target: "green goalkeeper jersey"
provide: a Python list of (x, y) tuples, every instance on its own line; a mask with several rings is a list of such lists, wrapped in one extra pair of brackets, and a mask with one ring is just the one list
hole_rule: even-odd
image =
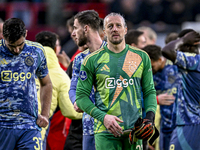
[[(78, 107), (95, 118), (95, 133), (104, 132), (109, 132), (103, 124), (103, 120), (106, 114), (113, 115), (123, 120), (123, 123), (118, 123), (124, 130), (129, 129), (134, 127), (134, 124), (139, 117), (142, 117), (142, 96), (143, 94), (145, 112), (152, 111), (155, 113), (157, 105), (156, 96), (156, 92), (154, 87), (151, 64), (149, 57), (146, 52), (136, 48), (129, 45), (126, 45), (125, 49), (119, 53), (115, 53), (109, 50), (106, 45), (102, 48), (98, 50), (87, 56), (82, 64), (76, 91), (76, 102)], [(89, 98), (92, 87), (94, 85), (95, 93), (95, 104), (92, 103)]]

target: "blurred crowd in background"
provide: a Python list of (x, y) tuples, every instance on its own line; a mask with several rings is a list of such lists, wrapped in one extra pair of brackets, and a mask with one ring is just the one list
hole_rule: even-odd
[[(128, 25), (128, 29), (135, 29), (141, 26), (148, 26), (155, 30), (158, 35), (157, 45), (163, 46), (164, 42), (163, 42), (166, 35), (171, 32), (178, 32), (186, 26), (188, 27), (195, 28), (200, 20), (200, 0), (0, 0), (0, 18), (5, 20), (11, 17), (15, 17), (20, 18), (24, 21), (29, 31), (27, 39), (34, 40), (35, 34), (43, 30), (48, 30), (56, 32), (60, 37), (62, 47), (70, 39), (70, 35), (66, 27), (66, 22), (70, 17), (74, 15), (78, 12), (83, 10), (92, 9), (96, 10), (99, 14), (101, 18), (104, 18), (108, 13), (113, 12), (117, 12), (123, 15), (126, 20)], [(199, 29), (195, 29), (197, 31)]]

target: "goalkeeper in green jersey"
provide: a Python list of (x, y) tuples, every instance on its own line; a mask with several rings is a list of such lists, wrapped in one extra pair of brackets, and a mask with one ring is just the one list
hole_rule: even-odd
[[(76, 95), (76, 102), (78, 107), (95, 118), (95, 126), (94, 130), (95, 136), (95, 142), (96, 150), (108, 149), (111, 150), (131, 150), (142, 149), (142, 140), (148, 140), (153, 135), (154, 127), (153, 123), (157, 105), (156, 98), (156, 92), (154, 88), (152, 73), (151, 62), (146, 52), (126, 44), (125, 41), (125, 35), (127, 32), (127, 28), (124, 17), (117, 13), (109, 13), (104, 20), (104, 31), (107, 38), (107, 45), (87, 56), (82, 64), (77, 86)], [(93, 84), (95, 88), (95, 106), (89, 99), (90, 94)], [(141, 92), (143, 92), (144, 105), (146, 113), (146, 117), (142, 120), (142, 111)]]

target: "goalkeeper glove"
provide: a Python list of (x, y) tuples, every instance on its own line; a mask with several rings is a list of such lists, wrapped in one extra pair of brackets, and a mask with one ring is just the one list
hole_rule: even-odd
[(152, 145), (155, 140), (159, 135), (159, 133), (157, 129), (156, 128), (153, 123), (155, 115), (154, 113), (150, 111), (151, 112), (147, 112), (146, 117), (145, 119), (139, 118), (138, 119), (135, 124), (134, 128), (132, 130), (129, 135), (129, 140), (130, 144), (132, 144), (138, 140), (136, 139), (140, 139), (147, 140), (149, 139), (149, 144)]
[(135, 126), (135, 134), (136, 138), (140, 139), (147, 140), (150, 138), (153, 133), (153, 124), (150, 120), (146, 119), (142, 119), (140, 118), (136, 121)]

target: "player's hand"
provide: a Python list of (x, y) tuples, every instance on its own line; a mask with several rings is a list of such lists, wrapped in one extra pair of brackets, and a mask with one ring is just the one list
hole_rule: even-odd
[(107, 115), (109, 114), (105, 115), (104, 120), (104, 124), (107, 129), (116, 137), (118, 136), (120, 137), (123, 132), (122, 132), (123, 130), (119, 125), (117, 122), (117, 121), (123, 123), (121, 122), (124, 122), (117, 117), (112, 115)]
[(153, 125), (152, 121), (151, 121), (148, 119), (142, 119), (140, 118), (136, 121), (135, 126), (135, 137), (139, 139), (147, 140), (152, 136), (154, 128)]
[(176, 98), (172, 95), (170, 95), (166, 93), (164, 94), (159, 94), (158, 97), (159, 105), (170, 105), (174, 103), (175, 99)]
[(36, 123), (39, 127), (46, 127), (49, 123), (49, 122), (48, 118), (42, 115), (38, 114), (38, 117)]
[(74, 106), (74, 108), (76, 112), (83, 113), (84, 111), (79, 108), (76, 103), (75, 101)]
[(66, 51), (61, 51), (63, 52), (57, 55), (57, 56), (60, 63), (66, 68), (68, 68), (69, 65), (71, 61), (69, 57), (65, 52)]
[(183, 37), (183, 43), (186, 44), (193, 45), (200, 44), (200, 34), (198, 32), (192, 31), (188, 33)]

